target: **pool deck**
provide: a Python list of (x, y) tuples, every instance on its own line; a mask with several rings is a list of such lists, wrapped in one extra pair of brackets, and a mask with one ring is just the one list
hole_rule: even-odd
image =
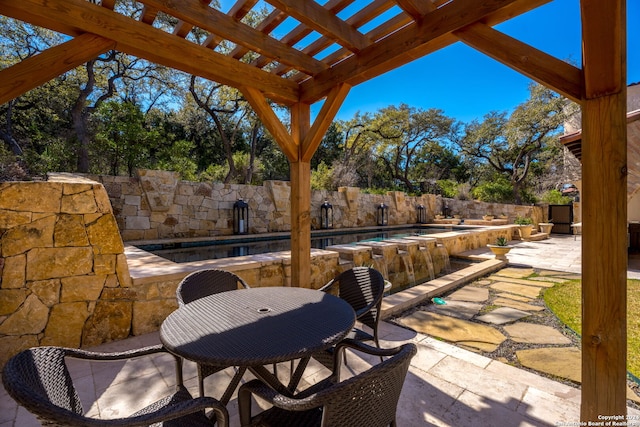
[[(578, 425), (580, 410), (580, 389), (500, 362), (387, 322), (381, 322), (380, 333), (382, 346), (396, 346), (407, 341), (418, 344), (418, 353), (412, 361), (398, 407), (397, 421), (399, 426), (411, 427), (416, 426), (543, 426)], [(140, 396), (158, 398), (167, 394), (175, 384), (171, 359), (160, 357), (143, 364), (126, 363), (94, 364), (87, 366), (74, 365), (81, 398), (89, 413), (107, 418), (128, 414), (146, 403)], [(581, 237), (553, 236), (549, 239), (537, 242), (517, 242), (508, 256), (510, 265), (527, 266), (542, 269), (580, 273)], [(0, 392), (0, 427), (16, 426), (27, 427), (39, 425), (33, 416), (14, 402), (2, 388)], [(152, 333), (102, 345), (97, 348), (103, 351), (123, 350), (159, 343), (158, 333)], [(234, 371), (227, 369), (206, 380), (207, 391), (218, 397)], [(187, 362), (184, 369), (185, 383), (193, 394), (197, 393), (197, 377), (194, 364)], [(311, 364), (305, 375), (303, 385), (313, 383), (326, 374), (321, 366)], [(351, 355), (344, 375), (367, 368), (367, 362)], [(640, 278), (640, 255), (630, 255), (628, 278)], [(231, 417), (231, 426), (239, 426), (235, 396), (228, 406)], [(492, 257), (485, 247), (463, 254), (470, 257), (488, 259)], [(640, 411), (629, 407), (628, 414), (640, 418)], [(289, 368), (287, 364), (278, 371), (285, 375)]]

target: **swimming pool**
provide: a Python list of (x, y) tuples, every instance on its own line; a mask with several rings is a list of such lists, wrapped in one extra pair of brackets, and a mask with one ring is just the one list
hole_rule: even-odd
[[(139, 248), (177, 263), (253, 255), (290, 250), (290, 238), (288, 234), (277, 236), (259, 237), (259, 235), (242, 238), (236, 237), (222, 240), (169, 242), (136, 246)], [(360, 230), (355, 229), (343, 230), (326, 230), (313, 232), (311, 239), (311, 248), (324, 249), (329, 246), (343, 244), (353, 244), (364, 241), (373, 241), (419, 235), (425, 235), (450, 231), (453, 227), (415, 226), (403, 228), (383, 228)], [(477, 229), (477, 227), (455, 227), (454, 230)]]

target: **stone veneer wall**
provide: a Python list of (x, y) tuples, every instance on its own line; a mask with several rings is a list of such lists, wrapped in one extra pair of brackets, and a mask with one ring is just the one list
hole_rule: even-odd
[[(103, 176), (86, 176), (103, 184), (109, 196), (124, 241), (223, 236), (233, 234), (232, 212), (234, 204), (240, 197), (249, 204), (249, 233), (256, 234), (290, 231), (290, 183), (282, 181), (267, 181), (261, 186), (216, 183), (179, 181), (177, 173), (163, 171), (137, 170), (137, 177)], [(507, 214), (511, 222), (518, 216), (532, 216), (536, 223), (543, 221), (542, 210), (533, 207), (448, 199), (432, 195), (413, 197), (401, 192), (390, 192), (385, 195), (366, 194), (354, 187), (343, 187), (336, 191), (316, 190), (311, 193), (311, 223), (313, 229), (319, 229), (320, 207), (326, 199), (334, 206), (334, 229), (371, 226), (376, 226), (377, 208), (382, 202), (389, 206), (389, 225), (415, 224), (417, 220), (417, 205), (425, 206), (429, 220), (448, 207), (451, 214), (458, 213), (464, 218), (480, 218), (487, 212)]]
[(24, 348), (39, 345), (58, 345), (76, 347), (95, 344), (127, 337), (131, 328), (132, 308), (135, 298), (132, 289), (123, 245), (107, 194), (103, 185), (76, 177), (66, 180), (61, 174), (54, 182), (0, 182), (0, 363), (4, 363), (9, 356)]

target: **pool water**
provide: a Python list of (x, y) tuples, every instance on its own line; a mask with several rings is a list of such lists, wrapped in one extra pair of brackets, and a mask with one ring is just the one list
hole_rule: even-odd
[[(288, 235), (283, 236), (235, 238), (227, 240), (188, 242), (173, 242), (164, 244), (140, 245), (139, 248), (178, 263), (243, 256), (290, 250), (290, 239)], [(451, 230), (451, 227), (440, 227), (427, 226), (396, 229), (380, 229), (357, 232), (352, 231), (348, 232), (340, 231), (313, 233), (311, 240), (311, 248), (322, 249), (332, 245), (353, 244), (364, 241), (373, 241), (419, 235), (426, 235)]]

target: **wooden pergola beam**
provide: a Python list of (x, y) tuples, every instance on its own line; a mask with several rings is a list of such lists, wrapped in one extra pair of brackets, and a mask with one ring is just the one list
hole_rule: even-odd
[(298, 100), (298, 84), (292, 82), (238, 61), (143, 23), (82, 0), (66, 0), (62, 2), (52, 2), (48, 0), (22, 0), (18, 2), (0, 1), (0, 14), (36, 24), (52, 30), (72, 35), (92, 33), (117, 42), (116, 50), (214, 81), (235, 87), (244, 86), (248, 80), (255, 87), (276, 101), (288, 105)]
[(488, 26), (480, 23), (475, 23), (452, 33), (466, 44), (510, 67), (530, 78), (549, 87), (564, 96), (575, 102), (580, 103), (583, 96), (584, 81), (581, 69), (545, 53)]
[(343, 103), (350, 90), (350, 86), (344, 84), (340, 84), (330, 92), (312, 126), (310, 130), (307, 134), (302, 144), (301, 160), (305, 162), (309, 162), (316, 151), (339, 109)]
[(302, 102), (313, 102), (324, 97), (331, 89), (341, 82), (354, 86), (376, 76), (412, 61), (420, 57), (458, 41), (452, 32), (481, 20), (490, 25), (494, 25), (551, 0), (496, 0), (492, 1), (456, 0), (436, 9), (424, 16), (421, 22), (410, 25), (369, 46), (357, 55), (353, 55), (333, 67), (302, 83), (300, 98)]
[(202, 2), (177, 2), (170, 0), (144, 0), (145, 4), (176, 17), (190, 24), (190, 28), (195, 26), (224, 38), (255, 52), (274, 58), (283, 63), (305, 71), (312, 75), (328, 68), (327, 65), (277, 40), (262, 32), (232, 18), (225, 14), (210, 7)]
[(111, 40), (90, 34), (84, 34), (59, 45), (52, 47), (37, 55), (33, 56), (0, 71), (0, 105), (5, 103), (51, 80), (64, 73), (81, 65), (107, 51), (115, 48), (116, 43)]
[(286, 155), (290, 162), (298, 161), (299, 157), (298, 143), (294, 140), (289, 132), (277, 116), (262, 93), (256, 89), (248, 86), (244, 86), (239, 88), (258, 116), (272, 136)]
[(341, 45), (356, 53), (361, 51), (372, 43), (364, 35), (319, 4), (314, 1), (284, 0), (267, 0), (270, 4), (279, 9), (322, 34), (334, 40)]

